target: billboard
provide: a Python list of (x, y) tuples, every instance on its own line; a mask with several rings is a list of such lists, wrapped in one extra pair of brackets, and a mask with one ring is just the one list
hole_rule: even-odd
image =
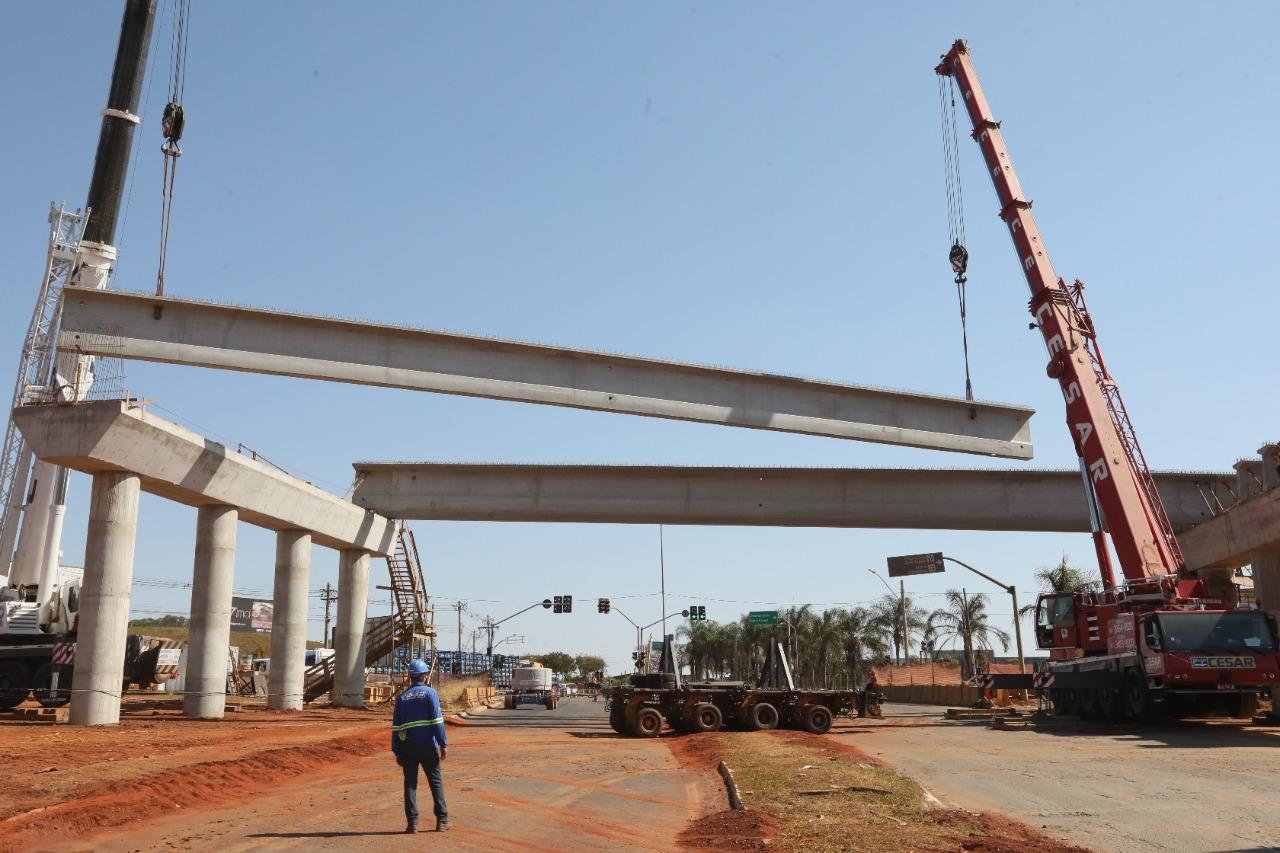
[(273, 602), (269, 600), (262, 600), (239, 597), (232, 597), (231, 630), (246, 632), (270, 632), (272, 625)]

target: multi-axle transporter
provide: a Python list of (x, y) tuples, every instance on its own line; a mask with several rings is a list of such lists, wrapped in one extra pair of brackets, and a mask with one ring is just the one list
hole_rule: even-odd
[[(674, 730), (690, 733), (716, 732), (725, 727), (754, 731), (778, 728), (796, 728), (816, 734), (827, 733), (837, 716), (848, 715), (880, 716), (879, 695), (858, 690), (808, 690), (796, 689), (782, 648), (774, 645), (761, 677), (754, 686), (738, 682), (684, 682), (669, 660), (669, 653), (664, 652), (663, 673), (630, 676), (631, 685), (613, 688), (608, 694), (611, 727), (620, 734), (656, 738), (667, 724)], [(672, 638), (668, 637), (666, 647), (670, 650)]]

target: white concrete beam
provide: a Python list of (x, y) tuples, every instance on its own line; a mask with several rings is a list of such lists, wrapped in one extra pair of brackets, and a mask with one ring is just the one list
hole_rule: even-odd
[(59, 348), (80, 353), (552, 405), (1021, 459), (1032, 458), (1029, 423), (1033, 409), (733, 370), (494, 339), (105, 290), (68, 292), (62, 314)]
[[(1082, 484), (1078, 471), (741, 468), (616, 466), (493, 465), (357, 462), (354, 503), (391, 517), (408, 519), (892, 528), (1083, 532), (1089, 529)], [(1155, 475), (1172, 521), (1179, 529), (1209, 519), (1214, 497), (1229, 505), (1236, 475), (1230, 474), (1163, 473)]]
[(122, 400), (89, 403), (30, 406), (13, 410), (13, 420), (38, 459), (92, 474), (107, 471), (130, 471), (140, 476), (142, 490), (191, 506), (227, 505), (239, 509), (239, 520), (277, 531), (295, 529), (310, 531), (316, 544), (338, 549), (356, 548), (384, 557), (394, 546), (394, 526), (384, 517), (362, 509), (312, 485), (238, 453)]

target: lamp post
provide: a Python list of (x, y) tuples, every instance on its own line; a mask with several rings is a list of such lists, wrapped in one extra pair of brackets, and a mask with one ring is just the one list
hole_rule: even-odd
[[(909, 664), (909, 644), (907, 628), (905, 592), (905, 583), (900, 578), (900, 589), (898, 594), (899, 606), (899, 628), (901, 632), (903, 656), (905, 663)], [(889, 592), (890, 596), (894, 596), (894, 591), (884, 578), (873, 568), (868, 568), (869, 572), (877, 577)]]

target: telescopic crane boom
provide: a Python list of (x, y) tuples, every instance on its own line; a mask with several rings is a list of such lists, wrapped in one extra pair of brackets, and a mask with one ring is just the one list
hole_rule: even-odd
[(1066, 405), (1066, 416), (1095, 514), (1095, 539), (1105, 588), (1117, 587), (1096, 510), (1100, 508), (1124, 577), (1133, 591), (1157, 586), (1165, 598), (1192, 596), (1199, 585), (1190, 577), (1177, 582), (1185, 573), (1185, 565), (1172, 528), (1116, 387), (1102, 360), (1092, 320), (1084, 304), (1082, 283), (1067, 285), (1054, 271), (1027, 199), (1016, 176), (1000, 130), (981, 89), (965, 43), (958, 39), (936, 68), (937, 73), (955, 80), (973, 127), (973, 137), (982, 150), (1000, 205), (999, 216), (1007, 225), (1030, 291), (1029, 309), (1043, 337), (1049, 355), (1047, 374), (1059, 383)]

